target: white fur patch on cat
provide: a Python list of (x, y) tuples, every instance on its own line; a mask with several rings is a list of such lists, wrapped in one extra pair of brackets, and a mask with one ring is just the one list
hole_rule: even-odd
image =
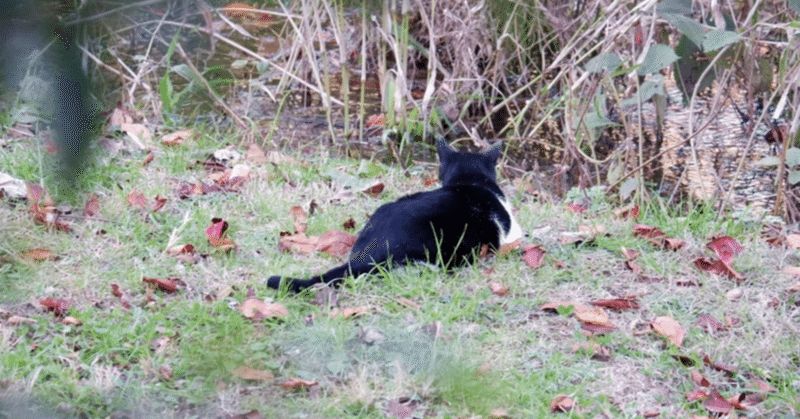
[(522, 230), (515, 218), (513, 214), (511, 204), (505, 199), (498, 197), (498, 199), (506, 211), (510, 219), (510, 227), (508, 231), (505, 231), (501, 223), (497, 220), (494, 221), (497, 223), (500, 235), (500, 246), (512, 243), (522, 238)]

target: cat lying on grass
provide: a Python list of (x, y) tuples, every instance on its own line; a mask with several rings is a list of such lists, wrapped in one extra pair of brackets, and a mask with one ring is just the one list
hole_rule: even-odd
[(415, 193), (383, 205), (377, 209), (360, 233), (347, 262), (323, 274), (304, 279), (271, 276), (267, 281), (268, 287), (279, 288), (283, 285), (292, 291), (297, 292), (319, 283), (340, 284), (345, 277), (371, 272), (378, 264), (389, 268), (415, 261), (434, 262), (448, 268), (470, 262), (479, 251), (482, 245), (489, 245), (493, 250), (522, 238), (522, 230), (512, 214), (510, 205), (496, 182), (495, 165), (501, 153), (499, 145), (484, 153), (462, 153), (451, 149), (445, 141), (440, 139), (436, 142), (440, 162), (439, 177), (443, 187), (432, 191)]

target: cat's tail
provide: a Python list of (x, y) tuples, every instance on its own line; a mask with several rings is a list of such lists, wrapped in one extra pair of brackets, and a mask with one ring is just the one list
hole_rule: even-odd
[(279, 289), (282, 283), (286, 283), (289, 291), (295, 292), (299, 292), (318, 283), (331, 284), (338, 287), (346, 276), (356, 276), (371, 271), (374, 264), (350, 261), (336, 267), (321, 275), (314, 276), (308, 279), (301, 279), (276, 276), (272, 276), (266, 281), (266, 285), (271, 288)]

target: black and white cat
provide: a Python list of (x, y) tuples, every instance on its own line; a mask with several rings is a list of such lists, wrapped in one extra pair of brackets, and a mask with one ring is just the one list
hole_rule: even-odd
[(522, 230), (512, 214), (510, 205), (496, 182), (495, 169), (496, 162), (501, 153), (499, 145), (484, 153), (461, 153), (451, 149), (445, 141), (441, 139), (436, 142), (440, 163), (439, 178), (443, 186), (436, 190), (408, 195), (378, 208), (360, 233), (347, 262), (323, 274), (306, 279), (299, 279), (274, 276), (267, 280), (268, 287), (279, 288), (284, 282), (290, 291), (299, 291), (319, 283), (340, 283), (344, 277), (368, 273), (377, 265), (394, 266), (416, 261), (430, 262), (449, 267), (470, 262), (483, 244), (495, 249), (522, 238)]

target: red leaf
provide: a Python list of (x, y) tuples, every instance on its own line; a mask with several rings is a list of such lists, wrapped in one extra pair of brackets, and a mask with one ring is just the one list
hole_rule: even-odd
[(374, 198), (378, 198), (384, 189), (384, 184), (382, 183), (378, 183), (364, 190), (363, 192), (368, 195)]
[(639, 306), (635, 298), (618, 298), (616, 299), (611, 299), (597, 300), (589, 303), (590, 304), (611, 309), (619, 310), (630, 309), (638, 309)]
[(638, 224), (633, 226), (634, 230), (633, 237), (640, 237), (649, 238), (653, 239), (665, 236), (665, 233), (659, 229), (655, 227)]
[(527, 265), (533, 269), (539, 268), (543, 263), (546, 250), (539, 246), (530, 246), (525, 249), (525, 253), (523, 257)]
[(705, 313), (699, 314), (699, 319), (696, 324), (700, 327), (710, 332), (720, 331), (725, 329), (725, 326), (717, 319), (712, 315)]
[(715, 252), (722, 262), (729, 266), (730, 264), (734, 256), (735, 256), (742, 252), (743, 248), (736, 240), (728, 236), (720, 236), (714, 238), (707, 244), (707, 248)]
[(177, 291), (177, 284), (174, 278), (160, 279), (162, 278), (155, 278), (143, 277), (141, 281), (155, 285), (159, 289), (165, 292), (169, 293), (173, 293)]
[(686, 398), (690, 401), (705, 400), (710, 395), (703, 390), (699, 388), (685, 394)]
[(744, 277), (722, 261), (713, 259), (699, 258), (694, 261), (695, 266), (704, 271), (727, 277), (741, 283), (744, 279)]
[(566, 205), (567, 212), (568, 211), (572, 213), (581, 213), (587, 211), (587, 208), (578, 204), (572, 203), (570, 203)]
[(152, 205), (151, 206), (151, 211), (156, 212), (162, 208), (165, 204), (167, 200), (164, 196), (163, 198), (159, 193), (154, 199), (154, 201)]
[(40, 306), (41, 305), (56, 316), (61, 317), (68, 309), (70, 305), (67, 301), (63, 299), (58, 299), (46, 298), (39, 301)]
[(134, 189), (126, 196), (127, 200), (131, 206), (136, 208), (143, 209), (147, 209), (147, 200), (143, 194)]
[(93, 195), (86, 203), (82, 214), (86, 217), (93, 217), (99, 213), (99, 199), (97, 195)]
[(224, 235), (228, 228), (228, 222), (220, 218), (212, 218), (211, 222), (212, 224), (206, 231), (206, 236), (209, 241), (213, 239), (220, 239)]
[(702, 404), (709, 412), (726, 414), (733, 410), (733, 405), (727, 400), (716, 390), (712, 389), (711, 393), (708, 399)]

